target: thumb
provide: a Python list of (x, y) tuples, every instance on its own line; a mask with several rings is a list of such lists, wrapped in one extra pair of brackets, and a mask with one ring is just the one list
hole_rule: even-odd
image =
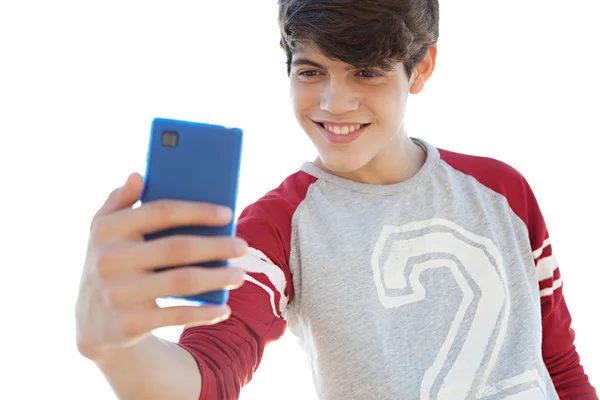
[(124, 185), (116, 189), (110, 194), (105, 202), (95, 215), (100, 216), (112, 213), (118, 210), (131, 207), (139, 200), (144, 186), (144, 181), (141, 175), (137, 173), (131, 173), (128, 177)]

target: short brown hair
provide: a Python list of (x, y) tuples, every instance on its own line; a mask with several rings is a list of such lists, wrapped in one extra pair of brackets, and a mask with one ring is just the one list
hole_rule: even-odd
[(381, 67), (387, 69), (402, 61), (410, 77), (416, 65), (423, 59), (428, 47), (436, 44), (439, 36), (439, 0), (279, 0), (279, 23), (281, 35), (281, 45), (287, 55), (287, 72), (290, 73), (292, 55), (298, 44), (308, 41), (314, 43), (321, 52), (330, 58), (345, 62), (356, 67)]

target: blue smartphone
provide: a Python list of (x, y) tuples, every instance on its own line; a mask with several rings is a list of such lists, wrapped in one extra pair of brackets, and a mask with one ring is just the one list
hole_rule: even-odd
[[(235, 213), (242, 151), (243, 133), (242, 129), (202, 123), (159, 118), (155, 118), (152, 123), (147, 160), (144, 189), (140, 200), (142, 204), (161, 199), (170, 199), (210, 203), (227, 206)], [(235, 224), (232, 220), (228, 225), (218, 227), (196, 226), (175, 228), (146, 235), (146, 241), (171, 235), (235, 236)], [(227, 290), (220, 290), (182, 297), (168, 297), (180, 303), (220, 305), (227, 303), (229, 294)], [(194, 265), (201, 267), (216, 267), (227, 266), (229, 262), (216, 260), (212, 262)], [(171, 266), (160, 270), (179, 267)]]

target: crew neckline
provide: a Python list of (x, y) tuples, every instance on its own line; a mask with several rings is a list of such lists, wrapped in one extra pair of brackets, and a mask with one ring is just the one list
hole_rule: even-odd
[(409, 192), (415, 189), (429, 178), (439, 163), (440, 159), (440, 154), (437, 148), (433, 146), (421, 139), (411, 137), (414, 143), (420, 146), (426, 152), (426, 159), (424, 164), (414, 176), (402, 182), (387, 185), (369, 184), (354, 181), (334, 175), (321, 169), (312, 162), (307, 161), (302, 164), (300, 170), (319, 179), (335, 184), (344, 188), (355, 192), (385, 195), (391, 195)]

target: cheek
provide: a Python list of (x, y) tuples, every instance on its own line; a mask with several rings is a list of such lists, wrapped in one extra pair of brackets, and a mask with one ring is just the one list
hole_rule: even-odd
[(379, 123), (393, 127), (402, 123), (404, 112), (405, 99), (399, 91), (389, 90), (382, 90), (375, 93), (371, 96), (369, 96), (368, 105), (365, 104), (376, 116)]
[(316, 85), (309, 85), (296, 82), (297, 83), (292, 82), (290, 89), (290, 91), (292, 106), (296, 114), (300, 114), (313, 111), (315, 107), (319, 108), (319, 94)]

